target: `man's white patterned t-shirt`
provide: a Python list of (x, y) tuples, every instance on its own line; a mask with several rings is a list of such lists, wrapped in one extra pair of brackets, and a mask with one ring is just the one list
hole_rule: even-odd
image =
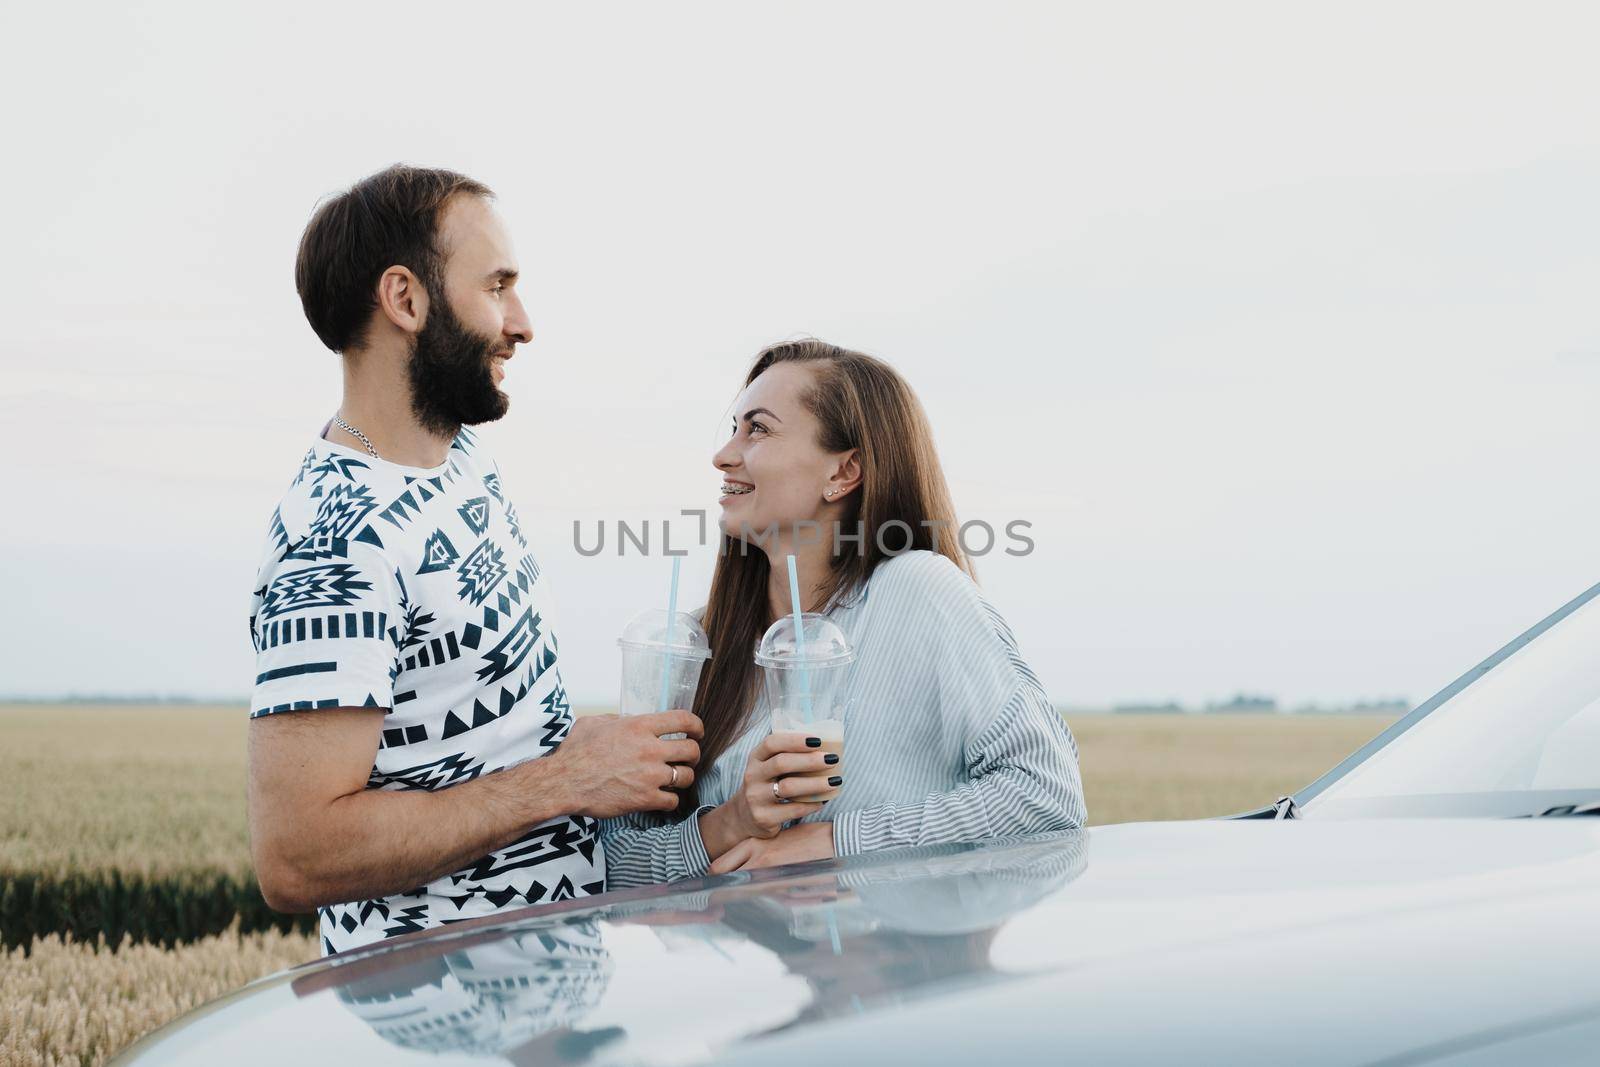
[[(462, 430), (441, 467), (425, 470), (397, 466), (318, 438), (273, 517), (252, 600), (250, 626), (258, 663), (251, 717), (342, 707), (388, 708), (368, 789), (441, 789), (550, 753), (564, 740), (573, 719), (559, 671), (547, 589), (492, 460), (481, 454), (470, 431)], [(395, 935), (504, 909), (598, 893), (606, 872), (594, 819), (574, 816), (553, 819), (462, 870), (393, 896), (319, 908), (323, 952), (342, 951)]]

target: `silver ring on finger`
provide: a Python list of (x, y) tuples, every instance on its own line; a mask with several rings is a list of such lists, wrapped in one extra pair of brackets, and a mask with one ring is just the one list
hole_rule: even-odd
[(779, 781), (775, 779), (771, 783), (773, 795), (777, 803), (788, 803), (788, 800), (782, 796), (779, 790)]
[(678, 781), (679, 769), (678, 765), (673, 764), (669, 766), (671, 777), (669, 788), (674, 789), (678, 788)]

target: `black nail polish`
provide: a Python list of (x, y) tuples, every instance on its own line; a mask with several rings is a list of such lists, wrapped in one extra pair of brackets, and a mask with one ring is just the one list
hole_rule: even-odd
[(835, 753), (826, 753), (824, 757), (824, 761), (826, 765), (834, 765), (838, 763), (840, 758), (839, 754)]
[(837, 787), (841, 786), (843, 781), (842, 776), (833, 776), (828, 779), (828, 783), (830, 787)]
[(809, 737), (805, 739), (807, 747), (816, 748), (821, 746), (821, 739), (817, 737)]

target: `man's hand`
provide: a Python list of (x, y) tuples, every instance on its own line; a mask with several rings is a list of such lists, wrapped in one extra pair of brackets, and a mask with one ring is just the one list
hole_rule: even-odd
[(835, 856), (831, 822), (799, 824), (783, 831), (771, 839), (751, 838), (737, 845), (715, 861), (710, 868), (711, 874), (721, 874), (736, 870), (779, 866), (831, 858)]
[[(565, 740), (553, 754), (544, 758), (551, 772), (559, 774), (572, 812), (600, 819), (642, 811), (674, 811), (680, 801), (678, 791), (693, 784), (703, 726), (699, 718), (681, 709), (624, 718), (616, 715), (586, 716), (574, 721)], [(685, 739), (663, 740), (661, 734), (686, 733)]]

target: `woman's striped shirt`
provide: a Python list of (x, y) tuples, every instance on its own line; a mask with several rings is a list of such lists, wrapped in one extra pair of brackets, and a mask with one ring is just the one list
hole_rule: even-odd
[[(1014, 836), (1083, 826), (1086, 812), (1074, 738), (1019, 652), (1011, 630), (965, 573), (944, 555), (914, 550), (879, 564), (863, 589), (828, 613), (850, 640), (856, 654), (843, 683), (846, 745), (840, 771), (845, 781), (837, 797), (805, 821), (831, 821), (836, 855), (844, 856), (879, 849)], [(663, 882), (706, 874), (711, 863), (699, 834), (698, 816), (729, 799), (740, 786), (750, 752), (769, 731), (770, 712), (762, 698), (746, 731), (712, 766), (698, 769), (702, 807), (686, 818), (643, 813), (602, 821), (608, 889)]]

